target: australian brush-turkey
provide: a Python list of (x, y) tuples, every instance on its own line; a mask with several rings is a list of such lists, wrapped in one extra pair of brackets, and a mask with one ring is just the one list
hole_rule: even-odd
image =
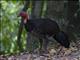
[[(61, 32), (59, 27), (57, 23), (54, 21), (48, 18), (43, 18), (33, 19), (29, 19), (28, 14), (26, 12), (22, 12), (18, 15), (22, 17), (26, 31), (31, 33), (32, 34), (33, 34), (39, 38), (40, 44), (40, 50), (44, 44), (44, 48), (46, 51), (47, 48), (48, 42), (49, 40), (45, 37), (48, 36), (53, 36), (56, 41), (66, 48), (70, 47), (69, 46), (69, 41), (67, 35), (63, 32)], [(44, 39), (46, 40), (43, 40)]]

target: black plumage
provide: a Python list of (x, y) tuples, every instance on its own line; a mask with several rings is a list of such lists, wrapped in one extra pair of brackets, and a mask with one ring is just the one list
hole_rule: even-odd
[[(45, 46), (47, 46), (48, 42), (49, 41), (46, 41), (47, 40), (49, 40), (45, 37), (48, 36), (53, 36), (54, 39), (59, 43), (66, 48), (69, 48), (70, 44), (68, 35), (64, 32), (62, 31), (60, 31), (60, 29), (57, 23), (56, 22), (51, 20), (52, 19), (46, 18), (40, 18), (38, 19), (32, 19), (28, 20), (26, 24), (25, 23), (25, 27), (28, 32), (32, 33), (36, 36), (39, 37), (40, 41), (40, 44), (44, 43), (42, 42), (44, 41), (40, 40), (44, 38), (45, 40), (46, 38), (45, 42)], [(42, 46), (43, 45), (41, 45), (41, 46)], [(45, 47), (45, 48), (46, 48), (47, 47)]]
[[(47, 40), (46, 36), (53, 36), (54, 39), (59, 43), (66, 48), (69, 48), (70, 43), (68, 39), (68, 35), (64, 32), (60, 31), (60, 29), (57, 23), (49, 18), (44, 18), (32, 19), (28, 19), (28, 15), (24, 12), (23, 12), (21, 13), (20, 14), (20, 15), (24, 21), (24, 24), (26, 31), (31, 33), (35, 35), (36, 36), (38, 36), (40, 43), (40, 47), (41, 45), (40, 50), (42, 48), (42, 44), (43, 44), (45, 49), (47, 48), (48, 42), (48, 38)], [(44, 41), (43, 42), (43, 38), (46, 40)], [(44, 44), (42, 43), (44, 42)]]
[(46, 18), (40, 18), (38, 19), (32, 19), (28, 20), (26, 24), (25, 25), (26, 30), (29, 32), (34, 32), (40, 35), (45, 36), (47, 35), (50, 36), (54, 35), (60, 31), (58, 24), (54, 21), (50, 20), (52, 19)]
[(70, 44), (68, 35), (66, 35), (68, 34), (62, 31), (59, 32), (59, 33), (54, 36), (54, 39), (58, 42), (63, 46), (66, 48), (69, 48)]

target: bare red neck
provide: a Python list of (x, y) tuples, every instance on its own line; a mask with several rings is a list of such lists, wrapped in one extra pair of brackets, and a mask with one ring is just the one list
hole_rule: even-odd
[(21, 16), (24, 21), (24, 23), (28, 23), (27, 22), (29, 19), (29, 15), (25, 12), (22, 11), (19, 15), (20, 16)]

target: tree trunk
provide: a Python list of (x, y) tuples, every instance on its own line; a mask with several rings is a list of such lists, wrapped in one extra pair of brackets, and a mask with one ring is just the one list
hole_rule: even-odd
[(67, 6), (67, 10), (65, 12), (67, 13), (65, 19), (69, 21), (67, 28), (67, 32), (70, 37), (71, 40), (75, 41), (76, 39), (75, 32), (78, 31), (80, 30), (78, 30), (74, 29), (80, 26), (80, 25), (79, 21), (80, 23), (79, 18), (78, 20), (75, 16), (75, 14), (79, 8), (79, 5), (77, 4), (78, 2), (78, 0), (75, 1), (68, 1)]
[[(31, 18), (29, 19), (39, 18), (40, 16), (41, 6), (41, 2), (43, 1), (32, 1), (32, 7)], [(35, 43), (39, 40), (37, 38), (32, 35), (28, 32), (27, 37), (27, 50), (30, 51), (35, 51), (33, 50), (37, 47), (33, 46), (36, 45), (33, 43)]]
[(34, 1), (35, 4), (34, 5), (32, 13), (34, 19), (35, 18), (39, 18), (40, 16), (41, 6), (41, 2), (43, 1)]
[[(18, 32), (17, 41), (18, 46), (20, 51), (24, 51), (22, 46), (21, 37), (22, 32), (23, 28), (23, 20), (21, 18), (21, 23), (20, 23)], [(22, 11), (26, 12), (28, 8), (29, 4), (29, 1), (26, 1), (24, 6), (22, 10)]]

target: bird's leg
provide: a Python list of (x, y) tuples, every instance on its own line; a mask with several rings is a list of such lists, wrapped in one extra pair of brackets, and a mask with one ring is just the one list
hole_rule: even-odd
[(41, 39), (39, 40), (40, 44), (39, 54), (42, 55), (44, 54), (42, 53), (48, 53), (47, 47), (48, 45), (48, 40), (44, 39), (45, 40)]
[(49, 43), (48, 39), (44, 39), (43, 42), (43, 49), (45, 53), (48, 53), (47, 46), (48, 48), (48, 41)]
[(26, 47), (27, 52), (30, 52), (31, 53), (33, 49), (32, 48), (32, 43), (33, 39), (32, 41), (32, 35), (30, 33), (29, 31), (27, 34), (26, 44), (27, 42)]
[(39, 39), (40, 46), (39, 50), (39, 54), (42, 54), (42, 50), (43, 40), (41, 39)]

